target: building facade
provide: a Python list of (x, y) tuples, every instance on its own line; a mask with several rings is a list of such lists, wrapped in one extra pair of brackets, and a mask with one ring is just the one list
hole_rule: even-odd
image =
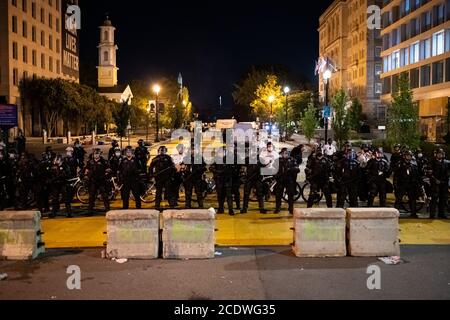
[[(59, 78), (79, 82), (79, 52), (78, 33), (76, 29), (68, 30), (66, 22), (66, 12), (69, 5), (73, 4), (77, 5), (79, 1), (59, 0), (0, 0), (0, 103), (14, 104), (18, 106), (18, 128), (23, 130), (27, 136), (38, 136), (42, 134), (42, 116), (39, 110), (27, 110), (22, 107), (19, 90), (20, 79), (30, 77)], [(59, 124), (56, 134), (62, 135), (63, 127)]]
[[(322, 15), (319, 21), (319, 53), (321, 57), (330, 59), (335, 68), (330, 81), (330, 98), (338, 89), (344, 89), (351, 98), (358, 98), (363, 106), (363, 112), (367, 117), (368, 122), (374, 129), (385, 123), (385, 107), (381, 102), (382, 84), (380, 78), (382, 67), (381, 53), (382, 49), (382, 43), (379, 29), (368, 28), (368, 8), (373, 5), (381, 6), (382, 0), (335, 0), (332, 4)], [(319, 96), (324, 100), (325, 94), (325, 86), (323, 76), (319, 74)]]
[(419, 108), (420, 121), (422, 134), (430, 141), (441, 141), (442, 137), (448, 132), (446, 117), (449, 104), (450, 90), (450, 0), (384, 0), (382, 9), (383, 69), (382, 77), (383, 83), (383, 92), (382, 99), (387, 103), (391, 103), (391, 93), (396, 90), (399, 76), (405, 72), (409, 77), (410, 85)]

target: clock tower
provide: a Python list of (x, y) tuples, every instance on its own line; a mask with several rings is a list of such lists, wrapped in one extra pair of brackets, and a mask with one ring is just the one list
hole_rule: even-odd
[(108, 16), (107, 16), (102, 26), (99, 27), (100, 31), (100, 43), (98, 47), (99, 54), (98, 77), (98, 88), (112, 87), (117, 86), (118, 82), (118, 70), (117, 66), (116, 53), (118, 49), (117, 45), (115, 45), (115, 28), (112, 23)]

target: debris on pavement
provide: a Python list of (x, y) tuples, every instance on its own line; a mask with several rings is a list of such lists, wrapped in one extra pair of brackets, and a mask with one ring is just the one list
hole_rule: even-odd
[(404, 260), (401, 259), (400, 256), (394, 256), (390, 257), (384, 257), (377, 259), (380, 261), (388, 265), (396, 265), (404, 263)]
[(4, 274), (0, 274), (0, 281), (7, 279), (8, 276), (5, 272)]
[(128, 262), (128, 259), (122, 259), (112, 258), (112, 261), (114, 261), (120, 264), (123, 264)]
[(222, 252), (218, 251), (216, 251), (215, 254), (215, 256), (221, 256), (224, 254)]

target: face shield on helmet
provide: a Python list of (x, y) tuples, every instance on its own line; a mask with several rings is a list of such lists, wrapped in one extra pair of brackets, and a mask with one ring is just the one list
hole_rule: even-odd
[(168, 151), (167, 147), (163, 146), (161, 146), (158, 150), (158, 154), (161, 155), (166, 155)]
[(133, 155), (133, 150), (131, 148), (127, 148), (125, 152), (126, 157), (131, 158)]

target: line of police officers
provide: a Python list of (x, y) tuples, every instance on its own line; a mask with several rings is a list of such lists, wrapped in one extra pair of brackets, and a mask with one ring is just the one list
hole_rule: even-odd
[[(165, 146), (160, 147), (157, 155), (148, 167), (149, 153), (142, 139), (134, 151), (131, 146), (122, 151), (114, 140), (107, 159), (102, 157), (100, 149), (95, 149), (85, 164), (85, 152), (78, 139), (72, 147), (67, 148), (65, 157), (55, 154), (49, 146), (38, 161), (25, 151), (17, 157), (12, 151), (8, 156), (0, 149), (0, 183), (6, 194), (0, 202), (0, 209), (13, 206), (19, 209), (28, 208), (30, 193), (34, 193), (38, 209), (42, 212), (50, 212), (50, 217), (56, 217), (62, 201), (65, 205), (67, 217), (72, 217), (71, 203), (75, 193), (73, 181), (80, 175), (87, 178), (89, 193), (89, 214), (93, 212), (97, 195), (101, 195), (106, 210), (110, 209), (109, 196), (112, 186), (111, 177), (116, 177), (120, 186), (124, 209), (129, 209), (129, 194), (133, 193), (137, 209), (141, 208), (140, 196), (144, 191), (143, 178), (154, 178), (156, 183), (155, 208), (160, 210), (163, 197), (172, 209), (178, 206), (180, 187), (184, 187), (186, 199), (185, 208), (191, 208), (194, 191), (199, 208), (203, 208), (206, 188), (205, 175), (207, 166), (201, 154), (195, 152), (194, 145), (187, 153), (183, 144), (177, 145), (177, 154), (170, 156)], [(437, 150), (433, 159), (428, 161), (419, 149), (415, 154), (396, 145), (390, 161), (385, 157), (383, 150), (362, 145), (358, 154), (347, 143), (342, 151), (333, 150), (330, 143), (323, 148), (318, 146), (309, 156), (305, 172), (311, 190), (307, 204), (309, 208), (316, 204), (320, 193), (324, 194), (328, 208), (333, 206), (332, 193), (337, 192), (337, 207), (344, 207), (346, 199), (352, 207), (357, 207), (360, 200), (372, 207), (377, 196), (381, 207), (386, 207), (386, 194), (390, 192), (388, 180), (393, 173), (393, 183), (396, 199), (395, 207), (399, 206), (404, 194), (408, 196), (412, 217), (417, 217), (416, 201), (423, 186), (430, 200), (430, 215), (433, 219), (437, 213), (440, 218), (446, 218), (448, 192), (449, 164), (442, 149)], [(256, 192), (260, 213), (267, 213), (264, 203), (269, 187), (261, 170), (267, 168), (275, 180), (276, 214), (281, 211), (283, 194), (287, 193), (289, 212), (293, 213), (298, 174), (304, 150), (302, 146), (295, 147), (290, 154), (286, 148), (276, 153), (270, 141), (261, 153), (246, 146), (245, 159), (241, 159), (235, 145), (228, 148), (219, 149), (215, 155), (215, 163), (210, 166), (216, 188), (219, 214), (224, 213), (226, 204), (230, 215), (235, 215), (235, 208), (245, 214), (249, 207), (251, 192)], [(244, 184), (243, 202), (241, 207), (240, 186)]]

